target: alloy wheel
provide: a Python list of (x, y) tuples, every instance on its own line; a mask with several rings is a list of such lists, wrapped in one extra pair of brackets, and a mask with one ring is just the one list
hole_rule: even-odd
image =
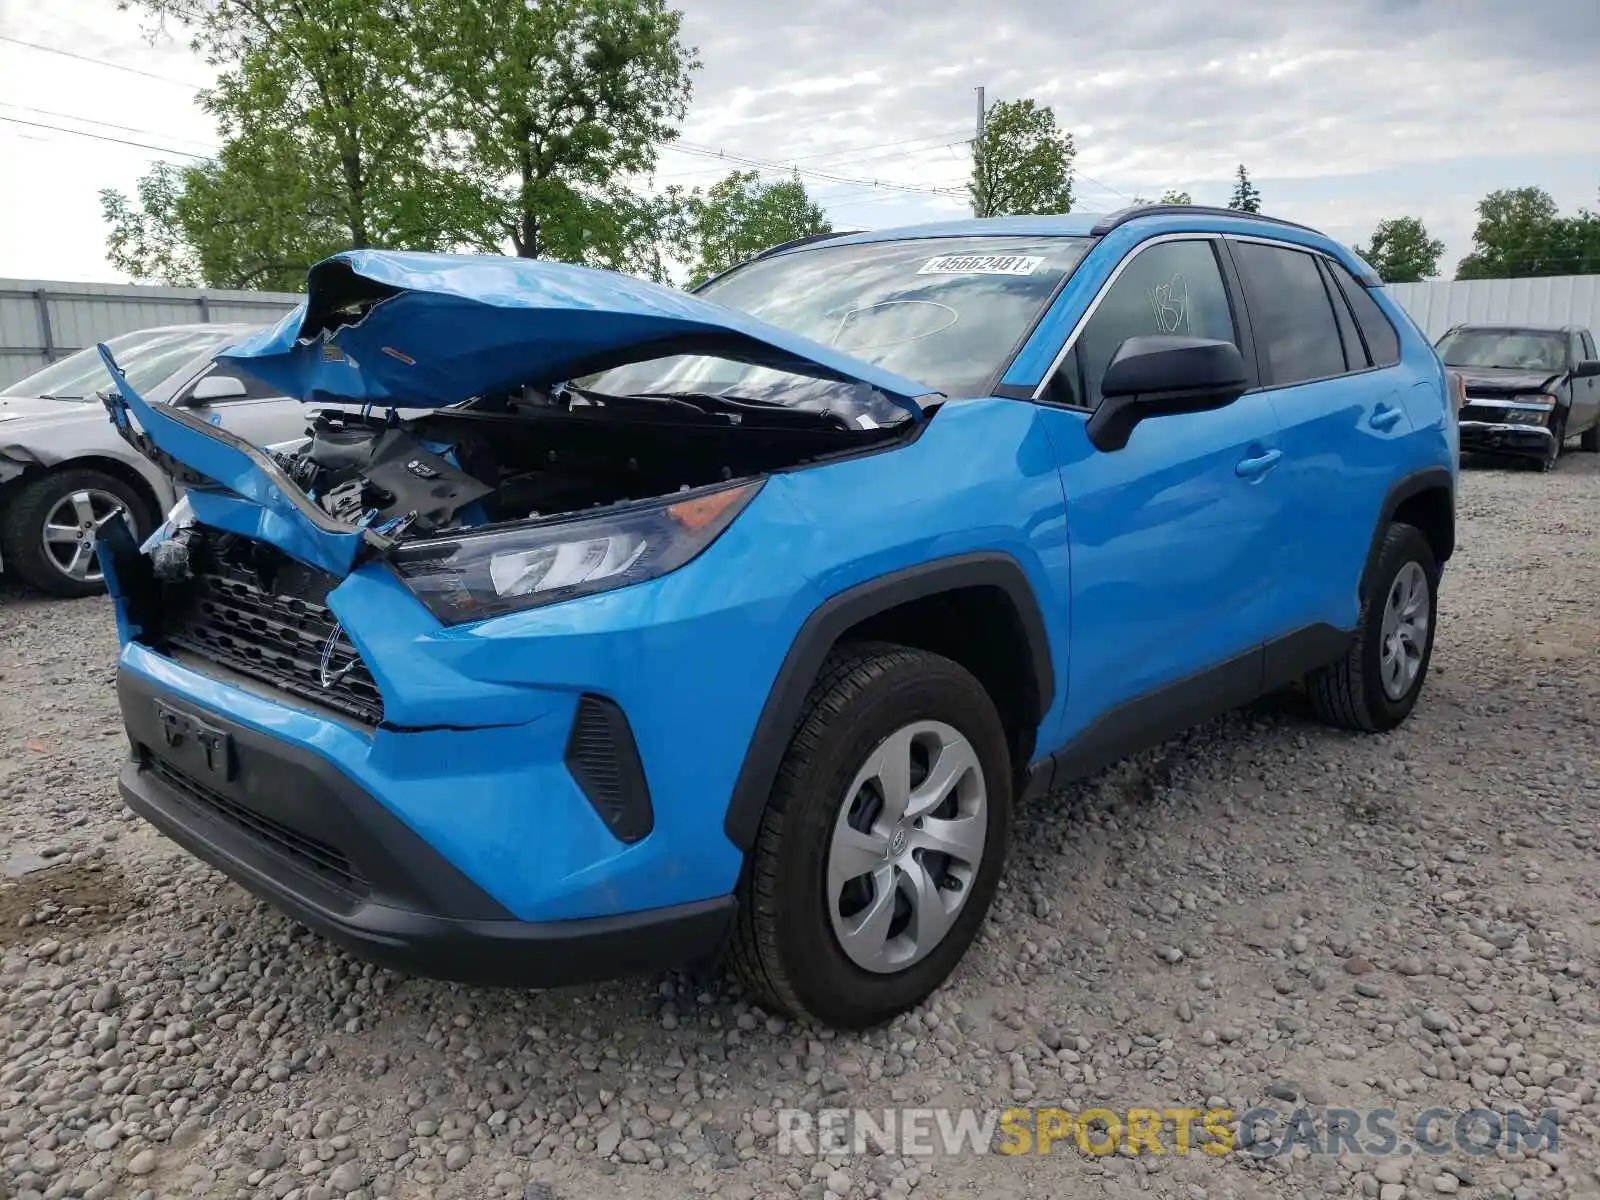
[(1393, 701), (1399, 701), (1409, 692), (1421, 670), (1431, 615), (1431, 601), (1426, 576), (1421, 565), (1409, 560), (1400, 568), (1389, 590), (1382, 618), (1380, 671), (1385, 694)]
[(74, 491), (63, 497), (51, 508), (42, 527), (41, 538), (46, 557), (64, 576), (83, 583), (102, 583), (102, 575), (95, 552), (96, 532), (99, 524), (114, 514), (127, 512), (124, 502), (111, 493), (96, 489)]

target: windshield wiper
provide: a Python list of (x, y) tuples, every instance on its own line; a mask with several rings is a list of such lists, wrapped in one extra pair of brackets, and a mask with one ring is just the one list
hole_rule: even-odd
[(830, 409), (812, 409), (796, 407), (769, 400), (748, 397), (696, 392), (630, 393), (637, 398), (690, 403), (697, 407), (709, 406), (711, 411), (727, 413), (756, 412), (764, 415), (780, 415), (847, 428), (852, 428), (847, 418)]

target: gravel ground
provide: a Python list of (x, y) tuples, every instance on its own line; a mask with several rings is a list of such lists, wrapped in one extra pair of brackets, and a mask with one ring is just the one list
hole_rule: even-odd
[[(1600, 1196), (1597, 884), (1600, 880), (1600, 456), (1572, 455), (1555, 475), (1469, 468), (1461, 503), (1461, 547), (1446, 577), (1434, 671), (1412, 721), (1390, 737), (1349, 737), (1312, 724), (1292, 698), (1233, 715), (1026, 810), (995, 913), (959, 975), (924, 1009), (868, 1036), (832, 1036), (753, 1011), (724, 980), (680, 976), (540, 994), (461, 988), (374, 971), (297, 928), (121, 811), (112, 783), (124, 747), (112, 689), (114, 636), (107, 604), (0, 597), (0, 1197), (595, 1197), (1168, 1196)], [(1404, 1157), (1085, 1154), (1066, 1142), (1047, 1156), (778, 1156), (776, 1108), (1013, 1105), (1394, 1109), (1405, 1124), (1425, 1108), (1560, 1111), (1556, 1150)]]

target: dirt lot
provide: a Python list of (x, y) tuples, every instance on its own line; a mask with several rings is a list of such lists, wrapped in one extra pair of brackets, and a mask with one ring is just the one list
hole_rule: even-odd
[[(727, 981), (673, 977), (540, 995), (466, 989), (372, 971), (306, 934), (122, 813), (112, 783), (124, 747), (112, 691), (114, 638), (108, 605), (0, 595), (0, 1197), (510, 1197), (1151, 1196), (1600, 1196), (1600, 1003), (1600, 456), (1572, 454), (1554, 475), (1469, 468), (1465, 476), (1459, 551), (1446, 576), (1434, 670), (1414, 719), (1391, 737), (1350, 737), (1313, 725), (1291, 700), (1234, 715), (1026, 810), (999, 906), (961, 974), (925, 1009), (863, 1038), (794, 1027), (742, 1004)], [(920, 1156), (877, 1147), (823, 1158), (779, 1154), (775, 1109), (909, 1106), (1002, 1109), (1012, 1106), (1394, 1110), (1402, 1138), (1425, 1109), (1560, 1112), (1558, 1145), (1474, 1156), (1455, 1143), (1412, 1155), (1193, 1153), (1095, 1156), (1065, 1140), (1047, 1156)]]

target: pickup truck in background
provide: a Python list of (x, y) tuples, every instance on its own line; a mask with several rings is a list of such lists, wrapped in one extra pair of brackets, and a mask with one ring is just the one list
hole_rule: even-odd
[(1553, 470), (1568, 440), (1578, 436), (1583, 451), (1600, 452), (1600, 360), (1591, 331), (1575, 326), (1560, 327), (1475, 324), (1455, 326), (1441, 337), (1435, 346), (1445, 365), (1463, 378), (1465, 401), (1459, 415), (1461, 452), (1515, 457), (1542, 471)]

